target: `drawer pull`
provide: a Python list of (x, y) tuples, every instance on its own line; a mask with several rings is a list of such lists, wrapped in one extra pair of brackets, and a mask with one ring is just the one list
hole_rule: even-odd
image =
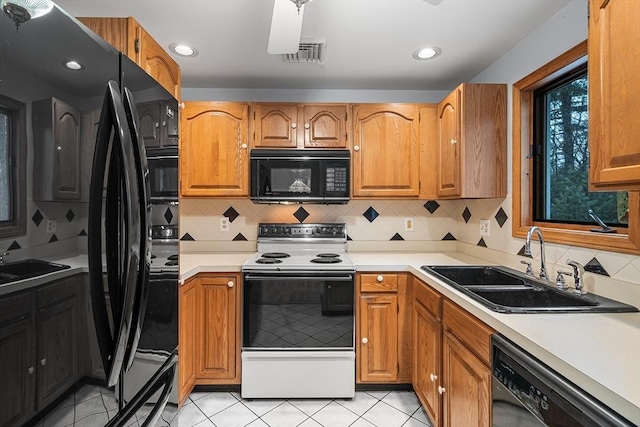
[(382, 275), (378, 275), (377, 277), (377, 281), (380, 282), (381, 282), (385, 279), (384, 278)]
[(430, 373), (430, 378), (432, 382), (435, 382), (437, 379), (438, 378), (437, 375), (431, 374)]
[(233, 288), (234, 287), (234, 283), (233, 281), (229, 281), (227, 285), (229, 288)]
[(362, 343), (365, 344), (369, 343), (368, 342), (368, 339), (365, 337), (362, 338)]

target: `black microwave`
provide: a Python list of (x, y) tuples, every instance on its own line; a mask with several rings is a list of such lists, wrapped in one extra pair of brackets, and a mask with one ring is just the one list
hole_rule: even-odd
[(250, 199), (256, 203), (308, 203), (331, 204), (344, 204), (349, 201), (350, 185), (350, 152), (346, 150), (281, 150), (253, 149), (250, 154)]
[(178, 202), (178, 187), (179, 183), (178, 168), (179, 159), (177, 146), (172, 148), (150, 149), (146, 150), (149, 173), (150, 189), (150, 198), (153, 203), (157, 203)]

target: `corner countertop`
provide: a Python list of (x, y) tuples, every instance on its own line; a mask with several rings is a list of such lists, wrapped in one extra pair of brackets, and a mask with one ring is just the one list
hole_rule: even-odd
[[(612, 314), (590, 313), (528, 314), (507, 314), (494, 312), (420, 269), (421, 265), (454, 265), (458, 264), (481, 265), (493, 264), (485, 260), (457, 252), (409, 253), (349, 252), (349, 256), (356, 266), (357, 272), (410, 272), (496, 330), (610, 407), (636, 424), (640, 424), (640, 313), (620, 313)], [(255, 253), (182, 253), (180, 264), (181, 279), (185, 280), (201, 272), (240, 272), (242, 263)]]

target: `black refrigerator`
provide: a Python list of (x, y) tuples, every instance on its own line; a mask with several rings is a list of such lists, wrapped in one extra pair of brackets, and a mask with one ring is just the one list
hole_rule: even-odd
[[(92, 425), (169, 425), (177, 413), (177, 303), (178, 269), (153, 270), (153, 220), (149, 170), (138, 111), (154, 102), (177, 115), (177, 100), (134, 63), (54, 4), (49, 13), (27, 20), (14, 9), (0, 13), (0, 117), (11, 117), (11, 111), (18, 111), (22, 121), (7, 121), (3, 138), (17, 137), (21, 146), (5, 145), (6, 164), (22, 177), (17, 187), (5, 186), (2, 203), (7, 212), (16, 212), (39, 225), (12, 231), (15, 240), (9, 248), (17, 260), (34, 253), (43, 258), (65, 258), (51, 247), (66, 251), (75, 246), (74, 260), (87, 260), (81, 271), (78, 288), (87, 309), (84, 318), (78, 309), (73, 318), (87, 325), (56, 324), (54, 332), (63, 339), (71, 335), (64, 330), (68, 325), (84, 332), (72, 342), (81, 348), (66, 353), (91, 360), (76, 360), (68, 370), (77, 372), (77, 380), (51, 401), (42, 398), (40, 372), (47, 362), (12, 360), (1, 344), (11, 340), (0, 340), (0, 354), (4, 352), (6, 363), (28, 370), (28, 375), (0, 379), (0, 427), (38, 423), (63, 404), (78, 404), (73, 392), (85, 384), (93, 384), (113, 393), (117, 407), (110, 408), (106, 416)], [(61, 212), (68, 224), (80, 224), (71, 232), (58, 229), (44, 241), (38, 236), (27, 234), (37, 232), (44, 217), (49, 218)], [(29, 293), (23, 286), (17, 293), (2, 293), (0, 299)], [(37, 304), (47, 295), (35, 290)], [(35, 342), (22, 342), (25, 347), (40, 346)], [(73, 422), (81, 424), (78, 413), (75, 409)], [(178, 247), (170, 244), (176, 260)], [(154, 348), (158, 336), (162, 336), (159, 348)], [(0, 179), (9, 175), (0, 169)], [(25, 396), (15, 397), (22, 390)]]

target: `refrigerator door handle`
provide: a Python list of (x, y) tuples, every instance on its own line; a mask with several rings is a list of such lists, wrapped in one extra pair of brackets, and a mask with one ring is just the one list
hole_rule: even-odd
[[(108, 82), (98, 130), (91, 184), (89, 211), (89, 265), (91, 284), (91, 294), (98, 340), (108, 385), (116, 385), (126, 359), (137, 292), (140, 254), (140, 238), (138, 194), (138, 187), (132, 182), (135, 175), (134, 156), (129, 129), (124, 108), (116, 81)], [(114, 310), (115, 336), (112, 336), (108, 321), (103, 284), (102, 242), (103, 194), (106, 183), (107, 189), (106, 208), (105, 212), (107, 275)], [(114, 188), (122, 190), (122, 218), (111, 218), (116, 213), (120, 213), (119, 209), (114, 210), (113, 205), (118, 202), (109, 198), (115, 197)], [(123, 225), (122, 236), (109, 229), (109, 224), (113, 225), (115, 220)], [(118, 248), (123, 248), (122, 260), (114, 260), (113, 253)], [(113, 161), (120, 163), (121, 176), (115, 175)], [(118, 268), (121, 274), (114, 273), (113, 268)], [(116, 144), (112, 143), (111, 130)], [(121, 295), (116, 290), (123, 290)], [(118, 294), (115, 299), (113, 293)]]
[(129, 402), (105, 427), (123, 427), (129, 425), (129, 421), (142, 406), (156, 393), (161, 390), (159, 397), (142, 425), (143, 427), (156, 425), (156, 424), (168, 402), (169, 396), (175, 382), (177, 371), (177, 348), (152, 377), (138, 392)]

